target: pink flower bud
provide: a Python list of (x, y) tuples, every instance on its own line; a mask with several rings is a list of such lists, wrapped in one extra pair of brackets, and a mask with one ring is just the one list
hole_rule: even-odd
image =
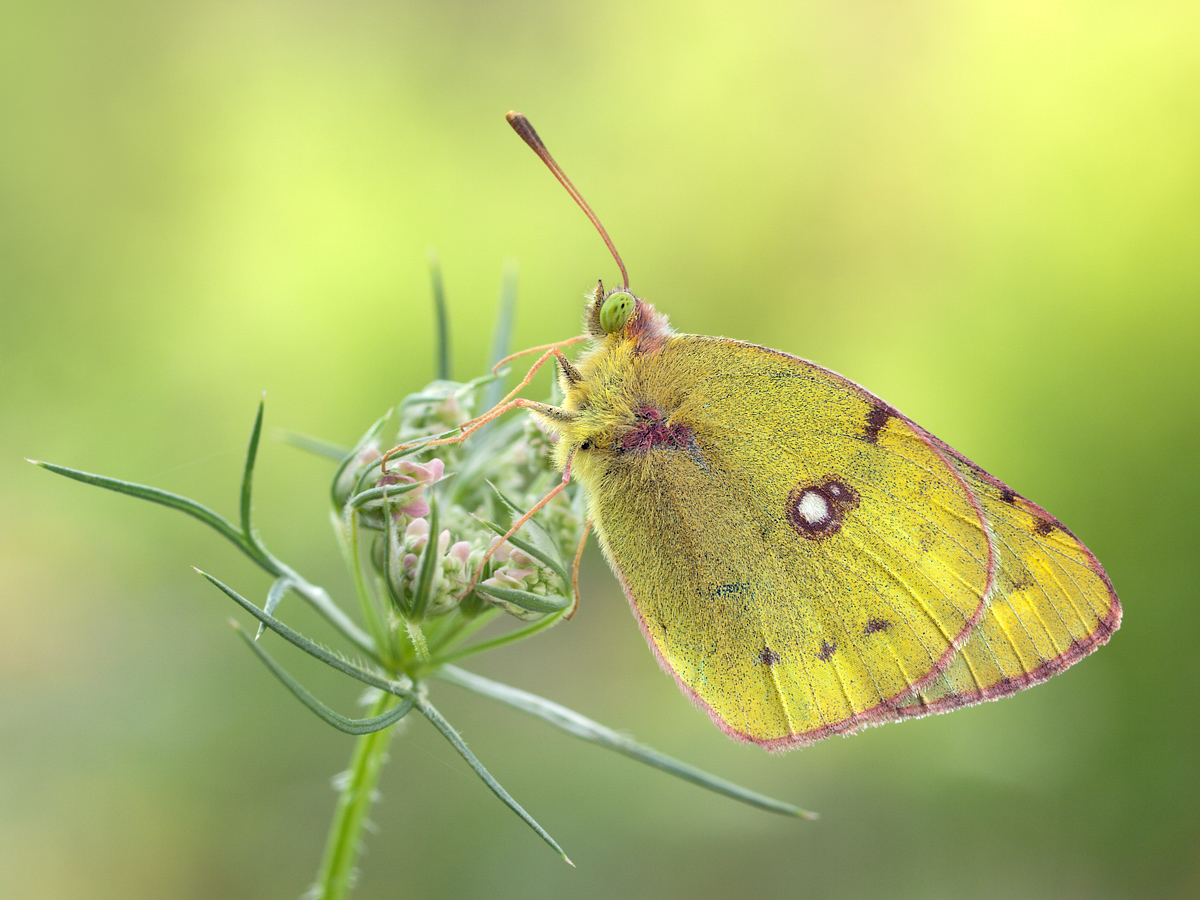
[(428, 540), (429, 532), (429, 525), (428, 520), (421, 518), (414, 518), (405, 529), (404, 542), (410, 548), (419, 552), (424, 548)]
[(421, 484), (432, 484), (440, 480), (444, 473), (444, 461), (435, 458), (423, 465), (407, 459), (401, 460), (398, 465), (400, 472)]
[(399, 507), (397, 512), (393, 515), (397, 517), (401, 515), (413, 518), (416, 521), (424, 521), (423, 517), (427, 515), (431, 512), (431, 507), (427, 500), (418, 496)]
[(458, 560), (464, 568), (469, 565), (470, 545), (467, 541), (458, 541), (448, 551), (449, 557)]
[(502, 564), (508, 561), (513, 551), (512, 546), (506, 542), (501, 543), (500, 538), (493, 536), (489, 544), (489, 550), (493, 550), (491, 559), (498, 563)]
[(526, 587), (525, 578), (533, 574), (533, 569), (502, 569), (496, 573), (495, 578), (501, 586), (517, 589), (523, 589)]

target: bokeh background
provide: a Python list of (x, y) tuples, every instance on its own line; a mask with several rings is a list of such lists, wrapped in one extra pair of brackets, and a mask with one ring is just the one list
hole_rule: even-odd
[[(259, 394), (267, 392), (267, 424), (350, 444), (379, 413), (433, 375), (427, 248), (439, 249), (452, 310), (456, 375), (481, 371), (505, 260), (520, 263), (519, 346), (575, 334), (584, 291), (616, 270), (582, 215), (502, 120), (509, 107), (525, 111), (614, 234), (638, 290), (687, 331), (734, 336), (811, 358), (861, 382), (1064, 520), (1102, 559), (1124, 603), (1125, 624), (1108, 646), (1059, 678), (1014, 698), (773, 757), (725, 739), (657, 668), (598, 553), (585, 559), (585, 606), (570, 625), (477, 662), (476, 670), (553, 698), (695, 764), (823, 813), (819, 823), (787, 821), (713, 796), (445, 685), (439, 702), (491, 770), (561, 842), (579, 867), (571, 870), (493, 799), (431, 728), (416, 720), (393, 744), (357, 897), (1180, 897), (1200, 895), (1200, 515), (1200, 10), (1188, 2), (627, 2), (53, 2), (0, 7), (0, 895), (17, 898), (296, 898), (314, 874), (335, 797), (329, 783), (353, 744), (299, 707), (228, 631), (229, 604), (188, 569), (193, 563), (258, 597), (268, 582), (230, 547), (183, 516), (56, 478), (21, 461), (25, 455), (159, 485), (233, 513), (240, 460)], [(259, 523), (271, 548), (344, 598), (348, 587), (326, 519), (327, 462), (268, 441), (257, 479)], [(288, 657), (323, 696), (353, 710), (354, 687)], [(286, 612), (305, 631), (324, 632), (295, 602)]]

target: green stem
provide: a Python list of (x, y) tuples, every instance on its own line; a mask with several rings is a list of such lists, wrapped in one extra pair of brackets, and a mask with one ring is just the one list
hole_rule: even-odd
[[(330, 829), (320, 870), (311, 896), (320, 900), (343, 900), (348, 897), (354, 885), (357, 859), (361, 848), (362, 833), (372, 806), (376, 787), (394, 729), (389, 727), (360, 737), (356, 744)], [(396, 699), (383, 693), (372, 706), (370, 716), (382, 715)]]
[(358, 538), (358, 517), (353, 515), (343, 516), (334, 511), (331, 514), (332, 524), (346, 565), (351, 577), (361, 614), (373, 639), (377, 652), (377, 659), (390, 669), (395, 667), (386, 628), (378, 613), (375, 603), (367, 588), (363, 575), (363, 565), (360, 560)]

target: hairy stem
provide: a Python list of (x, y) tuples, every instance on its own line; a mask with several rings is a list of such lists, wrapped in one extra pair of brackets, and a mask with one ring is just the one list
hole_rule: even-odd
[[(308, 896), (314, 900), (345, 900), (350, 894), (356, 879), (358, 857), (362, 843), (362, 833), (375, 798), (376, 787), (382, 767), (387, 759), (387, 750), (395, 728), (391, 727), (359, 737), (348, 769), (345, 773), (317, 880)], [(372, 706), (369, 715), (376, 716), (383, 714), (397, 698), (382, 693)]]

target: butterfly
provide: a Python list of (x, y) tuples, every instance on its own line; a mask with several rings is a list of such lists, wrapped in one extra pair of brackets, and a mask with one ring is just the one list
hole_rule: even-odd
[(554, 359), (564, 400), (557, 406), (516, 399), (558, 436), (554, 459), (566, 478), (582, 484), (599, 542), (655, 655), (682, 691), (730, 737), (778, 750), (807, 745), (831, 735), (998, 698), (1046, 680), (1105, 643), (1121, 623), (1121, 606), (1098, 560), (1058, 519), (1024, 498), (882, 400), (838, 374), (785, 353), (731, 339), (675, 333), (662, 313), (630, 291), (624, 265), (599, 221), (523, 116), (509, 112), (508, 121), (546, 163), (596, 226), (616, 260), (625, 283), (608, 292), (599, 283), (586, 304), (585, 327), (592, 346), (573, 362), (552, 345), (542, 359)]

